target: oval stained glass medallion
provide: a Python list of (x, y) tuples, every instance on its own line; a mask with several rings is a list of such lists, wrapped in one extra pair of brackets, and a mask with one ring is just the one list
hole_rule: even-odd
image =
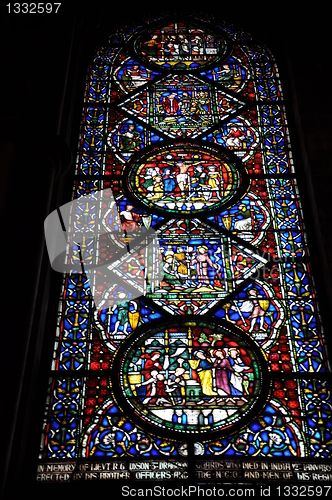
[(138, 335), (136, 330), (134, 339), (118, 352), (117, 359), (120, 365), (118, 390), (122, 401), (124, 396), (126, 406), (124, 410), (134, 418), (138, 415), (146, 424), (156, 426), (165, 433), (170, 432), (170, 437), (174, 431), (192, 434), (208, 432), (228, 432), (253, 410), (266, 388), (266, 367), (264, 355), (253, 342), (227, 327), (200, 321), (185, 322), (180, 326), (166, 325)]
[(246, 179), (245, 175), (241, 173), (235, 162), (214, 148), (183, 144), (179, 143), (161, 147), (133, 161), (126, 170), (125, 176), (130, 194), (149, 209), (181, 215), (195, 214), (224, 207), (232, 200), (232, 202), (244, 194)]
[(226, 42), (224, 38), (219, 35), (213, 34), (202, 28), (188, 23), (178, 22), (173, 22), (150, 31), (141, 36), (137, 41), (136, 46), (136, 50), (139, 55), (148, 62), (166, 69), (174, 68), (178, 70), (190, 70), (204, 66), (215, 61), (220, 57), (224, 56), (226, 49)]

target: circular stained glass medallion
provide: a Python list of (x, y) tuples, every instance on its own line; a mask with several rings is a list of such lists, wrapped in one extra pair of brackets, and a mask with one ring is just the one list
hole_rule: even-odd
[(223, 207), (243, 194), (245, 178), (233, 161), (219, 151), (209, 146), (205, 147), (178, 143), (173, 145), (161, 147), (137, 159), (128, 165), (125, 175), (127, 182), (127, 186), (132, 196), (151, 210), (180, 214), (195, 214)]
[(200, 321), (185, 322), (180, 326), (171, 325), (154, 329), (147, 333), (135, 334), (135, 338), (118, 353), (120, 359), (119, 391), (125, 399), (126, 410), (146, 423), (170, 433), (179, 432), (191, 434), (209, 432), (229, 432), (252, 412), (266, 388), (263, 374), (267, 370), (264, 356), (258, 347), (249, 339), (226, 327)]
[(224, 38), (218, 35), (209, 32), (204, 28), (180, 22), (173, 22), (150, 31), (139, 38), (136, 44), (136, 51), (142, 58), (151, 63), (163, 68), (180, 70), (191, 70), (205, 66), (216, 61), (226, 53), (226, 42)]

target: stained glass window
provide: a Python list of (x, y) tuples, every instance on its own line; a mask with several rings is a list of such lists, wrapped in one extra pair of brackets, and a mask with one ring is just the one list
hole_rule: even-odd
[[(89, 201), (72, 215), (77, 227), (106, 232), (109, 237), (98, 241), (92, 237), (67, 253), (69, 261), (82, 260), (89, 273), (65, 274), (59, 299), (58, 318), (37, 477), (38, 481), (111, 480), (127, 483), (131, 481), (183, 480), (183, 484), (217, 484), (226, 481), (266, 482), (272, 480), (286, 484), (298, 481), (331, 483), (332, 438), (330, 368), (313, 277), (296, 175), (301, 175), (293, 161), (290, 136), (277, 64), (269, 50), (232, 25), (195, 15), (183, 20), (163, 16), (117, 30), (95, 53), (88, 69), (77, 152), (73, 200), (89, 195)], [(151, 262), (148, 253), (124, 254), (113, 269), (123, 282), (113, 281), (101, 271), (108, 261), (115, 236), (110, 191), (116, 200), (119, 231), (132, 243), (138, 232), (151, 229), (157, 234), (161, 257)], [(147, 267), (163, 275), (157, 283), (141, 279)], [(107, 297), (114, 297), (113, 305), (102, 307)], [(67, 471), (61, 477), (55, 471)]]

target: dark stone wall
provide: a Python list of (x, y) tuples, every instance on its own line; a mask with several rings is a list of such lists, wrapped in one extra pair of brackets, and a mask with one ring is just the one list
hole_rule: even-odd
[(322, 244), (325, 252), (330, 280), (332, 276), (332, 207), (331, 203), (332, 185), (332, 136), (331, 132), (332, 116), (331, 84), (332, 80), (331, 66), (329, 62), (331, 56), (324, 50), (324, 55), (320, 55), (311, 63), (302, 59), (294, 58), (293, 76), (303, 136), (303, 140), (310, 170), (310, 177), (314, 193), (315, 202), (317, 207), (319, 225), (322, 237)]

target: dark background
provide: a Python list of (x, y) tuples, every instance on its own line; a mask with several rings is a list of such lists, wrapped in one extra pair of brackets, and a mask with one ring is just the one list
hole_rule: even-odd
[[(163, 2), (99, 1), (62, 3), (57, 14), (8, 14), (8, 7), (2, 6), (0, 21), (1, 100), (0, 105), (0, 202), (3, 235), (1, 260), (4, 292), (1, 327), (1, 380), (2, 457), (4, 463), (1, 469), (7, 477), (6, 498), (15, 498), (15, 489), (20, 482), (27, 486), (26, 493), (32, 492), (30, 479), (35, 474), (46, 385), (46, 374), (50, 363), (59, 279), (51, 272), (44, 246), (43, 221), (50, 211), (70, 199), (72, 172), (69, 168), (70, 153), (75, 154), (87, 65), (90, 57), (103, 38), (121, 24), (138, 20), (150, 12), (173, 11), (172, 5)], [(327, 336), (329, 332), (329, 313), (331, 308), (332, 244), (331, 189), (332, 185), (331, 132), (332, 111), (331, 98), (331, 42), (328, 9), (321, 3), (312, 1), (309, 9), (304, 3), (276, 2), (209, 2), (182, 2), (176, 8), (181, 14), (194, 10), (209, 12), (242, 28), (267, 45), (275, 56), (279, 67), (287, 109), (296, 170), (299, 179), (315, 279)]]

